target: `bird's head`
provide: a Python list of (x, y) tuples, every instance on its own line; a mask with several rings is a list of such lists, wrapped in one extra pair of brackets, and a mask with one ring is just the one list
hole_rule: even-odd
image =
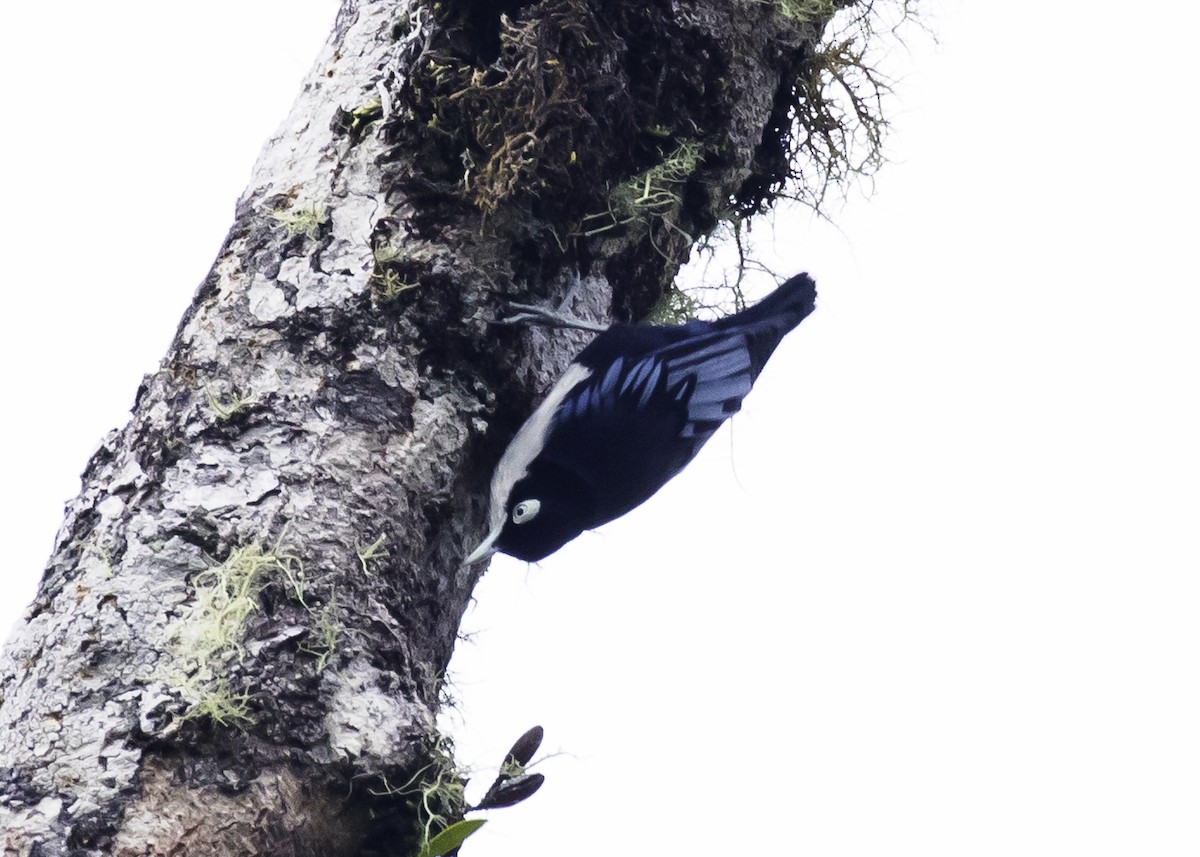
[(497, 508), (493, 509), (493, 527), (488, 536), (464, 561), (469, 564), (486, 559), (496, 552), (501, 552), (522, 560), (536, 562), (554, 552), (588, 528), (596, 525), (591, 494), (579, 478), (565, 469), (542, 462), (534, 462), (528, 474), (513, 485), (511, 492), (503, 502), (503, 516)]

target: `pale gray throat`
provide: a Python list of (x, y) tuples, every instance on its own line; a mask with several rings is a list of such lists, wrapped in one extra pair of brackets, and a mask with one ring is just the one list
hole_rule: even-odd
[[(553, 415), (571, 389), (592, 375), (592, 370), (573, 362), (548, 392), (543, 400), (516, 433), (496, 466), (492, 479), (489, 516), (490, 531), (497, 533), (505, 524), (507, 502), (514, 486), (527, 475), (529, 467), (544, 447)], [(522, 500), (539, 498), (517, 498)]]

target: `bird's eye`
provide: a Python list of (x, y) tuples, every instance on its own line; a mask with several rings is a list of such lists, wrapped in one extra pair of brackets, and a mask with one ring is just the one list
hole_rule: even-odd
[(513, 524), (521, 524), (530, 521), (538, 514), (541, 505), (539, 500), (531, 499), (519, 503), (513, 508), (512, 517)]

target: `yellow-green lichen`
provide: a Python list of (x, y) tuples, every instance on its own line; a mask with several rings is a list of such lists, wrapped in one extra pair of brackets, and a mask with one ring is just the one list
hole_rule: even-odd
[(420, 285), (419, 281), (409, 281), (399, 271), (392, 267), (383, 266), (378, 268), (370, 275), (370, 281), (379, 300), (387, 302), (394, 299), (405, 292), (415, 289)]
[(206, 391), (208, 405), (219, 421), (225, 422), (258, 402), (253, 393), (248, 390), (244, 393), (235, 390), (225, 397), (210, 389)]
[(246, 695), (231, 690), (226, 672), (244, 657), (244, 636), (247, 619), (259, 609), (259, 595), (273, 577), (281, 577), (290, 595), (303, 604), (304, 590), (303, 566), (299, 558), (283, 545), (281, 540), (270, 550), (264, 550), (258, 542), (233, 549), (225, 561), (201, 572), (194, 578), (195, 596), (191, 609), (179, 622), (174, 635), (179, 655), (188, 674), (180, 683), (181, 696), (189, 703), (188, 717), (207, 717), (221, 724), (251, 719)]
[(188, 710), (185, 716), (189, 719), (208, 719), (221, 726), (238, 724), (245, 725), (255, 722), (249, 710), (249, 695), (242, 693), (234, 693), (230, 690), (227, 679), (217, 677), (200, 694), (198, 699)]
[(312, 644), (302, 646), (302, 650), (316, 657), (316, 672), (322, 672), (329, 664), (336, 650), (342, 634), (342, 628), (338, 615), (338, 605), (335, 591), (321, 609), (309, 609), (309, 615), (314, 619), (311, 634)]
[(381, 241), (375, 244), (372, 251), (373, 257), (377, 263), (381, 265), (402, 260), (405, 254), (402, 249), (386, 241)]
[(357, 555), (362, 567), (364, 574), (370, 575), (369, 562), (378, 559), (382, 559), (389, 556), (388, 551), (383, 547), (387, 538), (386, 534), (382, 533), (368, 546), (357, 545), (356, 550)]
[(453, 747), (448, 737), (438, 734), (430, 754), (431, 761), (402, 786), (392, 787), (385, 780), (382, 794), (407, 797), (413, 799), (420, 828), (420, 840), (418, 854), (427, 854), (430, 841), (441, 832), (462, 819), (466, 809), (464, 788), (465, 772), (458, 768), (452, 757)]
[(371, 124), (384, 117), (384, 108), (381, 100), (376, 98), (346, 114), (343, 114), (344, 130), (353, 141), (357, 142), (362, 140)]
[(646, 321), (654, 324), (673, 325), (683, 324), (696, 318), (702, 305), (697, 300), (686, 292), (673, 285), (660, 299), (646, 317)]
[(301, 235), (311, 240), (315, 240), (319, 236), (321, 228), (329, 221), (327, 212), (313, 204), (296, 205), (290, 209), (272, 212), (271, 217), (284, 227), (288, 240)]
[(802, 23), (822, 25), (832, 17), (837, 10), (837, 4), (831, 0), (772, 0), (783, 17)]
[(583, 234), (589, 236), (638, 221), (650, 226), (657, 220), (673, 225), (669, 216), (683, 204), (682, 194), (684, 187), (697, 171), (701, 155), (700, 145), (693, 141), (683, 141), (657, 165), (624, 181), (611, 190), (608, 199), (608, 211), (585, 216)]

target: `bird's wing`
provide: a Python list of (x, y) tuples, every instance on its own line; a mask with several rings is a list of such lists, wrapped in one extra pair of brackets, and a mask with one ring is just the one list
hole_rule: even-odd
[(724, 420), (740, 409), (742, 401), (752, 387), (752, 361), (745, 337), (740, 334), (714, 335), (678, 343), (666, 351), (663, 356), (668, 388), (684, 387), (689, 393), (683, 398), (687, 414), (687, 422), (682, 431), (682, 438), (696, 438), (696, 449), (710, 437)]
[(738, 411), (752, 384), (751, 358), (744, 335), (721, 331), (678, 340), (635, 358), (619, 357), (597, 370), (567, 393), (555, 410), (541, 454), (549, 461), (576, 472), (588, 485), (604, 486), (608, 496), (597, 497), (598, 515), (608, 521), (641, 503), (686, 465), (726, 418)]

